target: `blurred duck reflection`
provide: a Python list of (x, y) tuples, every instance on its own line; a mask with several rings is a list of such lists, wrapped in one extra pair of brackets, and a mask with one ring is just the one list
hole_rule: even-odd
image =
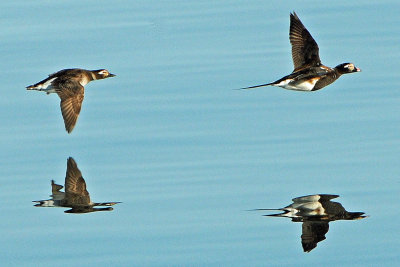
[[(86, 184), (79, 169), (74, 159), (71, 156), (67, 161), (67, 168), (65, 180), (65, 192), (59, 191), (64, 187), (61, 185), (55, 184), (54, 180), (51, 181), (52, 192), (51, 199), (47, 200), (32, 201), (36, 202), (35, 207), (67, 207), (71, 209), (65, 211), (65, 213), (86, 213), (100, 211), (111, 211), (114, 209), (111, 206), (121, 202), (113, 202), (95, 203), (91, 201), (89, 193), (86, 189)], [(106, 208), (95, 208), (95, 206), (109, 206)]]
[(300, 197), (292, 199), (293, 203), (283, 208), (277, 209), (256, 209), (259, 210), (280, 210), (284, 212), (277, 214), (265, 215), (263, 216), (284, 217), (291, 218), (293, 222), (302, 222), (302, 231), (301, 240), (304, 252), (309, 252), (317, 246), (317, 243), (326, 239), (325, 235), (329, 229), (329, 222), (339, 220), (356, 220), (365, 218), (364, 212), (347, 212), (340, 203), (331, 201), (331, 200), (340, 196), (338, 195), (318, 194), (320, 195), (312, 195)]

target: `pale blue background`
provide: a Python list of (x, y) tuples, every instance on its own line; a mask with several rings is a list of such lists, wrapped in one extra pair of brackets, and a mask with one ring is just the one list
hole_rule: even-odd
[[(330, 3), (314, 1), (28, 1), (1, 1), (1, 103), (0, 191), (2, 206), (0, 225), (1, 266), (53, 266), (88, 265), (105, 266), (148, 265), (152, 266), (201, 265), (247, 266), (324, 264), (329, 265), (396, 265), (399, 261), (398, 219), (400, 124), (399, 114), (400, 4), (396, 1), (337, 1)], [(329, 87), (313, 93), (302, 93), (271, 87), (248, 91), (237, 91), (231, 89), (274, 81), (293, 70), (288, 37), (289, 13), (294, 9), (318, 43), (323, 63), (329, 66), (351, 61), (364, 72), (345, 76)], [(340, 194), (342, 204), (350, 211), (363, 211), (372, 217), (359, 221), (343, 221), (331, 223), (327, 238), (308, 254), (303, 253), (300, 242), (301, 225), (284, 219), (262, 217), (262, 213), (245, 211), (254, 208), (280, 207), (289, 204), (292, 197), (316, 193)], [(45, 78), (47, 74), (69, 67), (93, 69), (107, 68), (118, 77), (88, 84), (79, 122), (70, 136), (65, 132), (57, 96), (25, 90), (26, 86)], [(50, 179), (63, 184), (67, 159), (70, 155), (77, 161), (94, 201), (123, 201), (111, 212), (76, 215), (63, 213), (63, 209), (34, 208), (31, 200), (46, 199), (50, 193)]]

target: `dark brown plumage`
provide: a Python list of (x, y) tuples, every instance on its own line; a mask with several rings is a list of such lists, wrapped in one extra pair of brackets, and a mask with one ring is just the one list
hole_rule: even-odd
[(290, 42), (292, 46), (292, 56), (294, 67), (294, 72), (298, 71), (303, 68), (317, 66), (321, 65), (321, 61), (319, 57), (319, 48), (317, 44), (309, 32), (304, 26), (298, 17), (296, 13), (292, 13), (294, 14), (290, 14), (290, 29), (289, 36)]

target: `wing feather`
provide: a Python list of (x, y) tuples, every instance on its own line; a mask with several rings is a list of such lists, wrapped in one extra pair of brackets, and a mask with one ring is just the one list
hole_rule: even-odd
[(299, 70), (305, 67), (310, 67), (317, 66), (321, 65), (321, 61), (319, 57), (319, 48), (317, 44), (309, 32), (302, 23), (295, 12), (292, 14), (290, 14), (290, 31), (289, 36), (290, 42), (292, 46), (292, 56), (294, 67), (294, 72)]
[(61, 110), (65, 125), (65, 128), (69, 134), (72, 131), (76, 124), (78, 117), (80, 113), (82, 104), (84, 97), (84, 88), (80, 83), (69, 80), (64, 81), (60, 81), (56, 90), (56, 91), (59, 96), (61, 100), (60, 104)]

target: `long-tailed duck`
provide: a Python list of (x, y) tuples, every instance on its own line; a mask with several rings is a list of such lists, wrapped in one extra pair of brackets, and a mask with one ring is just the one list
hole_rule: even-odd
[(68, 133), (71, 133), (77, 121), (81, 108), (84, 97), (84, 86), (93, 80), (97, 80), (115, 76), (116, 75), (110, 73), (105, 69), (94, 70), (76, 69), (65, 69), (49, 75), (49, 77), (33, 85), (26, 87), (27, 90), (33, 90), (44, 91), (48, 94), (56, 92), (61, 99), (60, 105), (65, 125), (65, 128)]
[(276, 86), (291, 90), (304, 91), (316, 91), (332, 83), (336, 80), (343, 74), (358, 72), (362, 71), (352, 63), (344, 63), (332, 68), (326, 66), (322, 64), (319, 55), (319, 47), (309, 32), (302, 23), (295, 12), (290, 15), (290, 30), (289, 37), (292, 48), (292, 57), (294, 65), (294, 69), (292, 73), (274, 82), (270, 83), (253, 86), (242, 88), (243, 89), (249, 89), (266, 86)]

